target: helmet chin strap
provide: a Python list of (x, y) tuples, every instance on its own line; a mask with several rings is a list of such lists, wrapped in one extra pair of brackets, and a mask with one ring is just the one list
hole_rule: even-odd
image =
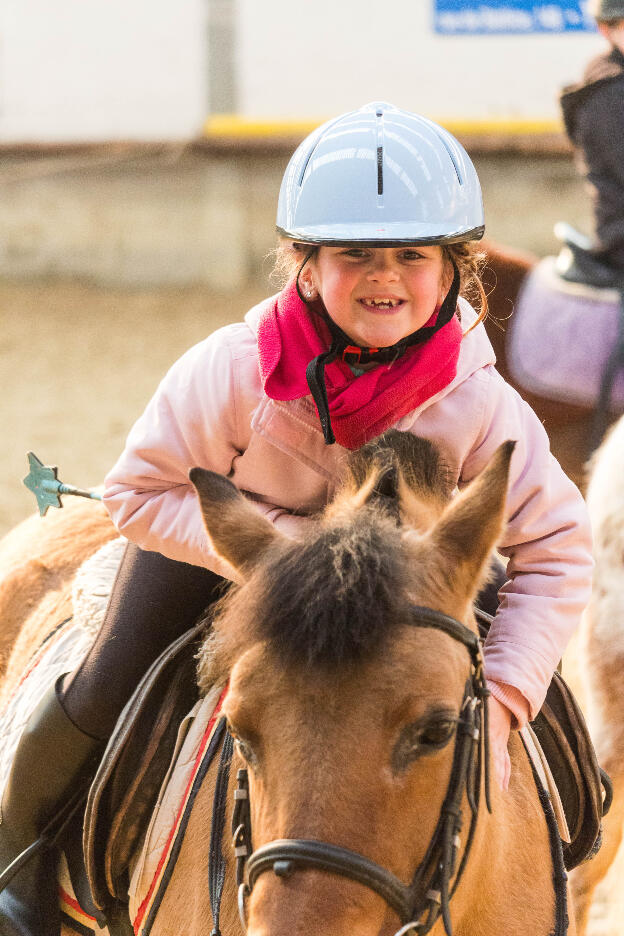
[(455, 313), (459, 294), (460, 278), (458, 267), (453, 263), (454, 276), (451, 286), (440, 308), (435, 324), (430, 326), (423, 326), (393, 345), (379, 348), (363, 347), (358, 345), (333, 321), (324, 308), (319, 308), (319, 304), (312, 303), (303, 296), (300, 290), (298, 276), (296, 284), (299, 296), (311, 311), (322, 316), (331, 333), (332, 341), (329, 349), (316, 357), (307, 365), (306, 372), (307, 383), (317, 408), (324, 437), (325, 444), (330, 445), (336, 442), (331, 423), (325, 377), (325, 366), (338, 358), (350, 364), (387, 363), (395, 361), (410, 348), (426, 341), (451, 320)]

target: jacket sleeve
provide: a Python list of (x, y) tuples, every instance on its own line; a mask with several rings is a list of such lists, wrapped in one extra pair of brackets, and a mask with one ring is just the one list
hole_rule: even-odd
[[(177, 361), (163, 379), (145, 411), (130, 431), (124, 451), (105, 479), (104, 503), (117, 529), (143, 549), (157, 551), (172, 559), (207, 567), (230, 579), (235, 577), (232, 568), (215, 554), (204, 527), (197, 496), (188, 476), (191, 467), (198, 466), (229, 476), (235, 459), (248, 445), (249, 420), (244, 418), (252, 404), (254, 388), (240, 379), (240, 369), (255, 373), (253, 349), (249, 350), (249, 366), (238, 367), (234, 357), (243, 354), (229, 338), (230, 330), (246, 327), (240, 324), (222, 329), (191, 349)], [(295, 518), (282, 508), (258, 503), (258, 509), (287, 534), (295, 535), (307, 518)]]
[(547, 435), (535, 413), (493, 368), (489, 366), (483, 419), (476, 444), (463, 463), (461, 483), (469, 482), (484, 468), (498, 446), (508, 438), (516, 441), (511, 467), (507, 503), (507, 524), (498, 548), (507, 559), (508, 582), (501, 590), (501, 601), (484, 649), (487, 677), (494, 682), (493, 693), (511, 708), (521, 726), (524, 719), (521, 706), (512, 705), (519, 691), (527, 701), (529, 719), (535, 717), (543, 702), (549, 683), (590, 596), (592, 567), (590, 526), (585, 504), (578, 490), (551, 454)]

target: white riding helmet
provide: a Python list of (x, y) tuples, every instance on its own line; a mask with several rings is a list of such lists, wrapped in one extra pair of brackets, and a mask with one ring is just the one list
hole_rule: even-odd
[(294, 240), (312, 244), (335, 245), (357, 243), (373, 246), (394, 246), (407, 243), (446, 244), (480, 239), (485, 231), (481, 188), (475, 168), (465, 150), (451, 134), (430, 120), (383, 102), (374, 102), (322, 124), (300, 144), (287, 166), (280, 190), (276, 224), (278, 232)]

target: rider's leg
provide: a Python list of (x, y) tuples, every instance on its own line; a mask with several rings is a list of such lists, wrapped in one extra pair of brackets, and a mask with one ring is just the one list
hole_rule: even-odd
[[(0, 864), (2, 871), (30, 845), (37, 840), (48, 823), (80, 788), (94, 768), (93, 757), (102, 747), (101, 742), (85, 734), (68, 719), (60, 703), (56, 686), (52, 686), (46, 693), (31, 715), (21, 736), (2, 797), (0, 833)], [(58, 936), (59, 926), (57, 867), (57, 851), (53, 849), (40, 851), (29, 860), (0, 894), (0, 933), (4, 936)]]
[(79, 667), (65, 681), (62, 693), (62, 704), (69, 717), (85, 732), (99, 738), (108, 738), (121, 711), (140, 679), (154, 660), (174, 640), (194, 624), (204, 610), (222, 595), (226, 580), (207, 569), (168, 559), (157, 553), (144, 551), (132, 544), (128, 544), (109, 602), (105, 619), (93, 646)]
[[(101, 630), (82, 665), (65, 680), (65, 686), (48, 692), (29, 720), (21, 738), (2, 799), (0, 831), (0, 870), (4, 870), (41, 832), (69, 800), (108, 736), (129, 696), (150, 664), (173, 640), (194, 624), (204, 609), (221, 594), (224, 580), (210, 571), (174, 561), (129, 544), (122, 560)], [(0, 936), (58, 936), (59, 928), (55, 864), (49, 853), (42, 853), (25, 864), (0, 894)]]

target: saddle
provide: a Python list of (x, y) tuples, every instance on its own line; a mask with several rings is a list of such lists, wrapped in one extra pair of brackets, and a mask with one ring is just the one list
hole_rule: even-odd
[[(196, 655), (208, 625), (203, 621), (178, 639), (158, 658), (145, 675), (122, 713), (101, 761), (89, 793), (85, 814), (82, 848), (89, 891), (96, 918), (103, 916), (106, 922), (124, 917), (127, 922), (127, 898), (130, 864), (155, 807), (162, 782), (170, 764), (176, 743), (179, 725), (198, 700), (196, 677)], [(82, 906), (82, 894), (76, 894)]]
[(556, 237), (563, 244), (556, 260), (556, 270), (563, 280), (572, 283), (578, 283), (599, 289), (624, 289), (624, 273), (615, 269), (603, 261), (593, 249), (590, 240), (565, 222), (559, 222), (555, 225), (554, 232)]
[(598, 852), (602, 842), (602, 818), (610, 808), (612, 796), (611, 780), (599, 766), (583, 715), (573, 694), (562, 676), (557, 671), (553, 677), (544, 703), (532, 725), (554, 778), (562, 803), (570, 835), (570, 843), (563, 843), (564, 862), (568, 871)]
[(589, 451), (593, 451), (600, 442), (612, 417), (624, 411), (624, 274), (606, 266), (589, 248), (589, 242), (567, 225), (558, 225), (556, 229), (565, 242), (558, 257), (545, 257), (527, 274), (520, 290), (507, 339), (507, 358), (511, 377), (516, 384), (535, 396), (580, 408), (593, 421)]
[[(599, 766), (591, 738), (582, 712), (571, 690), (559, 672), (555, 672), (542, 707), (536, 718), (530, 723), (544, 754), (561, 800), (571, 841), (562, 843), (565, 866), (569, 870), (591, 857), (600, 849), (603, 818), (611, 805), (612, 789), (609, 777)], [(478, 608), (476, 612), (481, 638), (485, 639), (493, 618)]]

